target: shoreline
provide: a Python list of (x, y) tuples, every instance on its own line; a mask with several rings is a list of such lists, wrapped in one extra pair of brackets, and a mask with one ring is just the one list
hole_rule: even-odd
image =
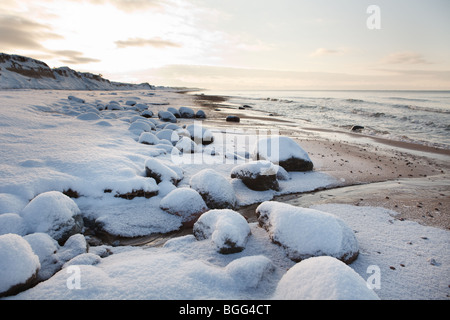
[[(449, 230), (450, 226), (450, 150), (402, 141), (391, 140), (381, 137), (364, 135), (359, 133), (347, 132), (325, 128), (304, 127), (297, 122), (286, 119), (248, 108), (242, 109), (235, 105), (227, 104), (227, 97), (202, 95), (194, 95), (193, 102), (210, 114), (204, 122), (206, 126), (225, 128), (233, 127), (238, 128), (265, 129), (278, 128), (281, 134), (294, 138), (308, 153), (315, 166), (315, 170), (329, 174), (341, 182), (338, 186), (321, 190), (304, 193), (277, 196), (272, 200), (286, 202), (294, 205), (305, 206), (326, 203), (343, 203), (358, 206), (376, 206), (392, 210), (398, 213), (395, 218), (415, 221), (427, 225)], [(257, 205), (252, 205), (237, 209), (251, 220)], [(225, 122), (227, 115), (238, 115), (241, 119), (240, 123)]]

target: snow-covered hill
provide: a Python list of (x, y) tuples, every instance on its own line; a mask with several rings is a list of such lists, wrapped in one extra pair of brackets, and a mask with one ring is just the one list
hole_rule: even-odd
[(0, 89), (55, 89), (78, 90), (121, 90), (144, 89), (153, 89), (153, 87), (147, 83), (137, 84), (114, 82), (105, 79), (99, 75), (88, 73), (79, 72), (67, 67), (63, 67), (51, 69), (46, 63), (35, 59), (23, 56), (0, 53)]

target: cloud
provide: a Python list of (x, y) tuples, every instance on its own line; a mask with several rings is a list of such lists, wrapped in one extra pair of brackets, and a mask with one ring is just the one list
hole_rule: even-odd
[[(90, 3), (98, 4), (101, 5), (106, 4), (110, 4), (114, 6), (118, 9), (127, 12), (131, 12), (139, 10), (145, 10), (151, 8), (159, 8), (163, 4), (163, 0), (89, 0)], [(80, 0), (75, 0), (78, 1)]]
[(57, 50), (55, 51), (51, 51), (52, 54), (62, 62), (64, 63), (71, 64), (85, 64), (93, 62), (100, 62), (101, 60), (93, 58), (85, 57), (84, 57), (82, 52), (71, 50)]
[(382, 59), (382, 63), (389, 64), (417, 65), (420, 64), (431, 64), (431, 62), (427, 61), (424, 57), (424, 56), (418, 53), (410, 52), (397, 52), (390, 54)]
[(26, 18), (10, 15), (0, 15), (0, 46), (3, 50), (8, 49), (12, 50), (23, 49), (43, 49), (41, 42), (50, 39), (57, 39), (64, 38), (60, 35), (53, 33), (49, 27)]
[(142, 47), (149, 46), (157, 48), (174, 47), (181, 47), (181, 45), (177, 43), (173, 42), (169, 40), (165, 40), (158, 37), (155, 37), (150, 39), (136, 38), (130, 38), (126, 40), (121, 40), (115, 41), (115, 43), (118, 48), (135, 47)]
[(321, 48), (319, 48), (314, 51), (314, 52), (309, 55), (312, 57), (316, 57), (328, 55), (331, 55), (343, 53), (343, 51), (341, 50), (336, 50)]

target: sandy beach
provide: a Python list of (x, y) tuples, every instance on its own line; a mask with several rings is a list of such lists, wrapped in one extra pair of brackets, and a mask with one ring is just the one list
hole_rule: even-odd
[[(362, 206), (374, 206), (386, 208), (398, 212), (397, 219), (411, 220), (426, 225), (450, 229), (450, 178), (449, 174), (450, 164), (450, 150), (436, 148), (400, 141), (396, 141), (349, 131), (332, 130), (310, 126), (302, 126), (297, 122), (271, 114), (260, 112), (247, 108), (241, 109), (236, 105), (228, 104), (226, 97), (193, 94), (194, 102), (205, 110), (209, 118), (202, 123), (208, 127), (221, 128), (225, 130), (230, 127), (244, 130), (267, 129), (277, 128), (281, 134), (294, 138), (308, 153), (315, 166), (315, 170), (327, 173), (340, 181), (339, 185), (333, 188), (305, 193), (279, 196), (276, 200), (300, 206), (307, 206), (326, 203), (338, 203)], [(248, 219), (253, 219), (256, 205), (239, 209)], [(241, 118), (239, 123), (224, 121), (228, 115), (236, 115)]]

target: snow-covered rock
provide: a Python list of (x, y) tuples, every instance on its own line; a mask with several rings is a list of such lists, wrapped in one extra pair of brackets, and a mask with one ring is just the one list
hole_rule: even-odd
[(148, 158), (145, 162), (146, 176), (154, 179), (158, 184), (163, 181), (169, 181), (176, 186), (183, 178), (179, 171), (178, 173), (168, 166), (161, 161), (155, 158)]
[(143, 117), (148, 118), (152, 118), (154, 114), (153, 111), (149, 110), (144, 110), (140, 115)]
[(154, 145), (158, 144), (160, 141), (160, 140), (156, 135), (151, 132), (142, 132), (139, 137), (138, 142), (143, 144)]
[(174, 190), (167, 194), (160, 202), (160, 208), (172, 214), (182, 217), (182, 222), (186, 225), (192, 225), (204, 212), (208, 210), (207, 206), (198, 192), (193, 189), (185, 187), (181, 187)]
[(267, 280), (271, 274), (275, 271), (275, 267), (270, 259), (262, 255), (258, 255), (254, 256), (250, 256), (244, 257), (234, 260), (228, 264), (225, 268), (227, 272), (231, 277), (238, 288), (247, 289), (254, 289), (263, 281)]
[(175, 115), (168, 111), (164, 111), (162, 110), (158, 112), (158, 117), (161, 121), (168, 122), (176, 123), (177, 121)]
[(251, 234), (251, 230), (245, 218), (239, 213), (230, 209), (214, 209), (208, 211), (201, 216), (194, 225), (193, 232), (197, 240), (211, 239), (217, 249), (217, 251), (223, 254), (227, 254), (236, 253), (242, 251), (245, 247), (249, 237)]
[(186, 128), (186, 129), (189, 133), (191, 138), (195, 143), (200, 144), (206, 145), (210, 144), (214, 141), (214, 137), (212, 131), (206, 128), (205, 128), (200, 124), (195, 123), (190, 125), (189, 124)]
[(256, 191), (263, 191), (271, 189), (275, 190), (279, 190), (279, 184), (277, 179), (278, 167), (269, 161), (260, 160), (246, 163), (240, 164), (234, 167), (231, 172), (231, 178), (235, 178), (239, 179), (249, 188)]
[(272, 241), (284, 248), (289, 258), (295, 261), (299, 261), (316, 256), (329, 256), (334, 257), (346, 263), (351, 263), (356, 259), (359, 253), (359, 246), (353, 231), (343, 220), (332, 214), (317, 210), (298, 207), (284, 203), (273, 201), (265, 201), (257, 207), (256, 212), (257, 218), (260, 225), (267, 230)]
[(77, 205), (72, 199), (60, 192), (56, 191), (48, 191), (40, 194), (36, 197), (22, 210), (21, 215), (28, 228), (28, 233), (43, 232), (48, 234), (62, 245), (71, 235), (82, 232), (83, 226), (83, 221), (80, 210)]
[(24, 236), (24, 238), (30, 245), (33, 251), (39, 258), (40, 263), (41, 267), (37, 275), (37, 279), (40, 281), (46, 280), (58, 271), (61, 267), (61, 263), (59, 263), (56, 253), (60, 248), (59, 244), (51, 237), (45, 233), (33, 233), (28, 235)]
[(378, 296), (373, 290), (369, 289), (365, 280), (350, 267), (335, 258), (323, 256), (317, 257), (309, 258), (298, 263), (288, 270), (282, 277), (277, 286), (273, 299), (282, 300), (379, 300)]
[(157, 132), (156, 135), (160, 140), (166, 140), (172, 143), (172, 145), (174, 145), (178, 142), (180, 138), (177, 132), (173, 130), (169, 129), (164, 129), (162, 130)]
[(198, 110), (195, 115), (195, 118), (200, 119), (206, 119), (206, 113), (202, 110)]
[(25, 201), (21, 198), (15, 195), (7, 193), (0, 193), (0, 214), (5, 213), (16, 213), (20, 211), (26, 206), (27, 202)]
[(192, 176), (189, 183), (192, 188), (199, 192), (207, 205), (211, 209), (234, 209), (236, 205), (237, 201), (234, 189), (229, 181), (224, 176), (212, 169), (204, 169)]
[(177, 110), (177, 109), (173, 107), (170, 107), (166, 110), (171, 113), (177, 118), (181, 118), (181, 116), (179, 110)]
[(179, 150), (184, 153), (193, 153), (197, 152), (198, 148), (197, 144), (192, 140), (188, 137), (183, 136), (176, 144), (175, 147)]
[(26, 224), (21, 216), (15, 213), (3, 213), (5, 214), (0, 214), (0, 235), (11, 233), (17, 234), (22, 236), (26, 234), (27, 232), (27, 228)]
[(307, 152), (300, 147), (292, 138), (284, 136), (274, 136), (260, 139), (255, 145), (252, 156), (254, 160), (268, 160), (275, 164), (279, 165), (288, 171), (309, 171), (313, 169), (313, 164)]
[(0, 297), (15, 294), (28, 288), (34, 284), (36, 280), (37, 274), (40, 268), (39, 258), (33, 251), (28, 242), (20, 236), (15, 234), (0, 235)]
[(193, 109), (188, 107), (180, 107), (179, 110), (179, 112), (181, 116), (181, 118), (188, 118), (190, 119), (195, 117), (195, 113)]
[(152, 130), (152, 128), (150, 124), (142, 121), (136, 121), (132, 123), (131, 123), (128, 129), (129, 130), (139, 136), (142, 132), (151, 132)]

